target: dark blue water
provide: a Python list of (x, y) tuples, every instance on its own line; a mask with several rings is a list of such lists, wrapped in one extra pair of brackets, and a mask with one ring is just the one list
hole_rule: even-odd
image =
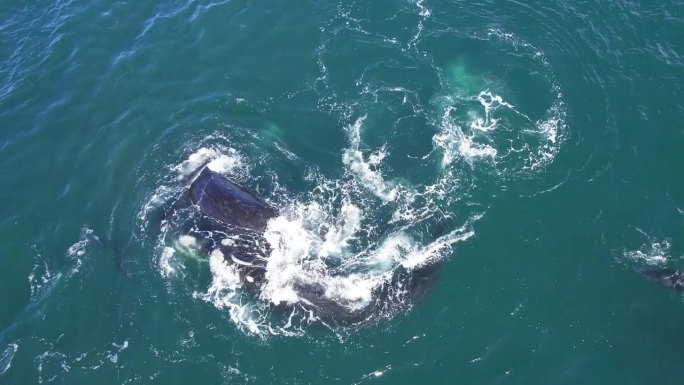
[[(684, 108), (680, 101), (684, 85), (684, 2), (484, 2), (404, 1), (317, 3), (221, 1), (111, 2), (58, 1), (0, 3), (0, 276), (0, 384), (288, 383), (631, 384), (680, 384), (682, 377), (684, 304), (680, 295), (643, 278), (640, 269), (682, 268), (684, 252)], [(216, 250), (207, 249), (202, 235), (187, 229), (203, 217), (182, 198), (194, 175), (205, 166), (256, 192), (280, 211), (262, 234), (269, 246), (263, 286), (249, 290), (237, 266)], [(327, 303), (371, 315), (356, 323), (320, 322), (323, 312), (308, 302), (301, 288), (316, 286)], [(428, 277), (420, 296), (411, 296), (417, 277)]]

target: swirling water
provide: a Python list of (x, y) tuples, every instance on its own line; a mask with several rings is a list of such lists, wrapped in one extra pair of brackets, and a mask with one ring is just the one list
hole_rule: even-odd
[[(636, 270), (648, 266), (682, 267), (684, 236), (683, 107), (679, 100), (684, 89), (684, 2), (480, 2), (410, 1), (318, 3), (220, 1), (112, 2), (51, 0), (0, 3), (0, 148), (1, 212), (0, 383), (393, 383), (530, 384), (681, 383), (683, 298), (643, 279)], [(204, 164), (258, 191), (282, 211), (265, 232), (272, 246), (263, 291), (250, 293), (220, 256), (197, 249), (196, 240), (178, 233), (188, 211), (163, 214), (187, 185), (188, 177)], [(399, 291), (385, 300), (373, 321), (357, 327), (312, 323), (295, 289), (297, 281), (316, 282), (340, 305), (362, 308), (376, 301), (373, 290), (388, 283), (398, 269), (410, 272), (432, 263), (440, 266), (439, 276), (422, 299), (409, 305)], [(272, 307), (289, 302), (296, 311), (284, 313)]]

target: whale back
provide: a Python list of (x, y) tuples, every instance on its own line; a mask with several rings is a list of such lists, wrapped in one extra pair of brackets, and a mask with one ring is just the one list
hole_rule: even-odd
[[(203, 240), (204, 247), (210, 252), (220, 251), (226, 263), (236, 266), (245, 287), (257, 293), (267, 280), (266, 273), (271, 248), (263, 234), (269, 220), (278, 215), (277, 211), (255, 193), (239, 185), (228, 178), (205, 167), (197, 175), (191, 184), (187, 195), (193, 204), (197, 206), (203, 215), (195, 220), (195, 226), (189, 231), (190, 235)], [(301, 301), (294, 305), (284, 302), (272, 305), (277, 309), (290, 314), (297, 308), (311, 313), (307, 321), (332, 326), (350, 326), (359, 327), (371, 325), (383, 319), (388, 319), (418, 303), (435, 283), (442, 266), (442, 262), (435, 262), (409, 270), (401, 268), (395, 270), (391, 280), (376, 288), (372, 294), (373, 300), (361, 309), (337, 298), (329, 297), (325, 285), (319, 282), (304, 280), (296, 282), (294, 286)]]
[(256, 194), (232, 181), (226, 177), (209, 169), (205, 166), (191, 184), (189, 191), (191, 202), (198, 206), (203, 213), (212, 219), (227, 224), (251, 230), (264, 230), (269, 220), (277, 215), (277, 211)]

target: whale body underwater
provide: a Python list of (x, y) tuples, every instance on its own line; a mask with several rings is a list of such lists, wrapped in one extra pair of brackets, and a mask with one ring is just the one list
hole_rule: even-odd
[[(256, 193), (205, 166), (196, 175), (190, 183), (185, 201), (189, 201), (194, 210), (199, 211), (199, 218), (191, 229), (184, 232), (199, 240), (200, 247), (208, 254), (220, 251), (226, 263), (235, 266), (245, 287), (258, 297), (267, 279), (268, 258), (272, 249), (264, 237), (269, 221), (279, 216), (279, 211)], [(402, 268), (395, 269), (390, 281), (374, 290), (369, 304), (361, 309), (346, 305), (328, 296), (324, 285), (313, 282), (299, 282), (294, 285), (297, 295), (302, 300), (297, 303), (270, 303), (274, 308), (285, 311), (298, 307), (313, 315), (312, 320), (335, 326), (359, 326), (371, 324), (381, 319), (386, 319), (410, 307), (422, 298), (433, 285), (441, 270), (442, 262), (437, 261), (409, 270)]]

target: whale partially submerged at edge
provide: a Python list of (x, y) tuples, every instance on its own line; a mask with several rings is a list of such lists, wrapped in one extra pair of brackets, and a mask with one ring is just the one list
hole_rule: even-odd
[[(226, 262), (235, 265), (245, 286), (257, 294), (265, 281), (266, 270), (271, 247), (263, 236), (269, 220), (278, 216), (278, 211), (255, 192), (206, 167), (193, 178), (188, 190), (190, 201), (202, 214), (202, 220), (189, 234), (205, 240), (206, 251), (220, 250)], [(433, 285), (441, 269), (441, 262), (435, 262), (409, 271), (401, 268), (395, 270), (392, 279), (389, 283), (378, 288), (373, 294), (374, 302), (362, 309), (352, 309), (326, 296), (323, 285), (308, 282), (295, 285), (299, 296), (306, 305), (306, 310), (314, 311), (319, 320), (329, 324), (344, 325), (357, 325), (371, 323), (380, 315), (395, 313), (398, 307), (407, 308), (424, 296)], [(403, 292), (401, 301), (389, 301), (389, 296), (396, 300), (398, 292)], [(274, 307), (289, 310), (293, 306), (286, 304), (281, 304)], [(394, 311), (388, 311), (388, 307), (394, 306)]]
[(664, 269), (643, 270), (640, 272), (643, 276), (649, 280), (657, 283), (667, 288), (674, 290), (678, 292), (684, 292), (684, 273), (674, 269), (668, 268), (662, 268)]

